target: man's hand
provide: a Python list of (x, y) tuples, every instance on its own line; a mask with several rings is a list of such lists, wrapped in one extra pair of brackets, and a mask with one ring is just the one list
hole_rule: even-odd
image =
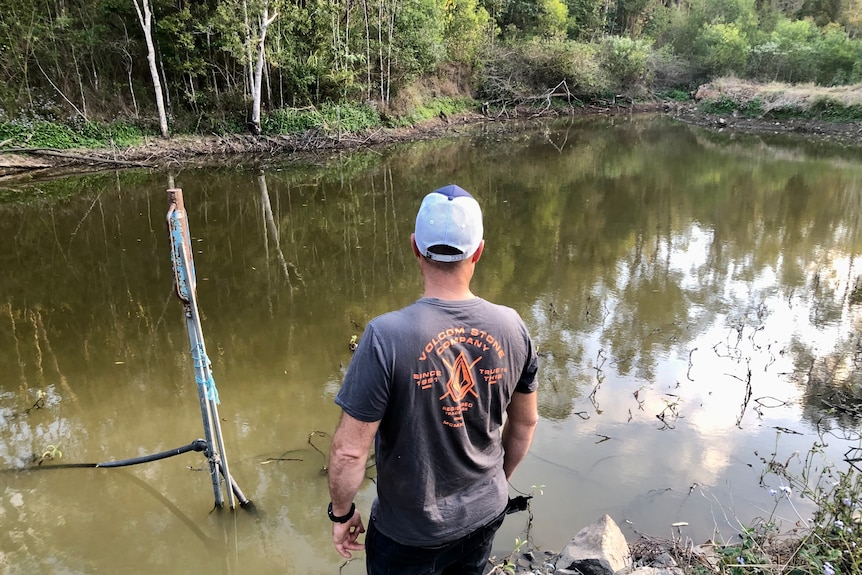
[(357, 541), (359, 535), (365, 532), (365, 528), (361, 519), (358, 509), (347, 523), (333, 523), (332, 530), (333, 543), (337, 552), (346, 558), (351, 559), (353, 551), (362, 551), (366, 548), (364, 544)]
[[(333, 437), (330, 453), (328, 478), (331, 503), (338, 513), (346, 513), (365, 477), (366, 465), (370, 448), (380, 422), (362, 422), (344, 413)], [(357, 541), (359, 535), (366, 531), (357, 509), (346, 523), (333, 523), (333, 543), (337, 551), (346, 558), (352, 558), (351, 551), (364, 551), (365, 545)]]

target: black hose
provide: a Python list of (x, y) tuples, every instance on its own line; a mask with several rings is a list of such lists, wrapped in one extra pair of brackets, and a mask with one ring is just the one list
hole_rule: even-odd
[[(21, 472), (56, 469), (91, 468), (118, 468), (156, 461), (192, 451), (205, 452), (208, 446), (204, 439), (196, 439), (189, 444), (181, 447), (149, 455), (122, 460), (97, 463), (74, 463), (50, 465), (39, 465), (30, 467), (20, 468), (2, 469), (0, 473)], [(251, 511), (255, 510), (253, 502), (247, 499), (233, 478), (224, 477), (229, 482), (229, 486), (239, 501), (240, 507)], [(223, 467), (219, 464), (219, 470), (222, 476), (226, 476)]]
[(97, 463), (74, 463), (27, 467), (18, 469), (6, 469), (1, 472), (21, 472), (37, 470), (59, 469), (82, 468), (115, 468), (128, 466), (160, 460), (192, 451), (202, 452), (205, 451), (207, 446), (205, 440), (201, 439), (196, 439), (188, 445), (154, 454), (140, 457), (122, 460)]

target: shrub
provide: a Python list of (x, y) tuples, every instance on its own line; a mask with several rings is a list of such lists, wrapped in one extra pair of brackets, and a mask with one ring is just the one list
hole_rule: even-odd
[(135, 125), (124, 122), (106, 123), (77, 120), (66, 124), (37, 119), (20, 118), (15, 120), (0, 123), (0, 141), (8, 141), (9, 146), (67, 149), (80, 147), (85, 148), (92, 148), (116, 146), (128, 146), (143, 139), (143, 131)]
[(609, 80), (616, 90), (633, 87), (644, 83), (647, 79), (647, 64), (651, 49), (651, 42), (647, 40), (634, 40), (627, 37), (612, 36), (604, 38), (601, 44), (600, 57), (601, 66), (608, 72)]
[(815, 41), (813, 46), (816, 72), (816, 81), (820, 84), (826, 85), (847, 84), (859, 81), (859, 69), (857, 64), (862, 58), (862, 44), (857, 40), (850, 39), (842, 28), (836, 24), (829, 24)]
[(690, 90), (697, 85), (697, 78), (690, 60), (679, 57), (670, 46), (665, 45), (657, 50), (651, 50), (647, 61), (648, 77), (652, 79), (653, 86), (658, 90), (675, 89), (685, 89), (687, 97)]
[(598, 47), (592, 44), (556, 40), (552, 41), (532, 41), (512, 46), (497, 47), (485, 55), (476, 81), (477, 93), (481, 99), (492, 101), (520, 101), (543, 94), (564, 80), (575, 97), (587, 97), (610, 94), (613, 89), (608, 79), (608, 72), (601, 67)]
[(381, 126), (380, 116), (376, 109), (369, 106), (346, 103), (338, 104), (327, 103), (320, 107), (320, 113), (324, 126), (328, 129), (334, 129), (349, 132), (356, 132)]
[(736, 110), (737, 110), (737, 103), (732, 99), (723, 95), (722, 97), (712, 100), (707, 100), (701, 103), (700, 108), (702, 112), (709, 114), (729, 114)]
[(268, 112), (262, 117), (261, 126), (262, 133), (270, 135), (299, 133), (322, 126), (322, 120), (319, 113), (312, 108), (302, 109), (289, 108), (287, 109), (278, 109)]
[(726, 24), (719, 23), (705, 25), (699, 40), (701, 51), (705, 55), (705, 64), (713, 75), (726, 75), (730, 73), (741, 74), (745, 72), (749, 49), (748, 41), (742, 34), (737, 24)]
[(862, 119), (862, 106), (858, 105), (854, 105), (846, 106), (837, 100), (827, 97), (815, 99), (808, 112), (814, 117), (823, 119), (839, 121), (858, 120)]

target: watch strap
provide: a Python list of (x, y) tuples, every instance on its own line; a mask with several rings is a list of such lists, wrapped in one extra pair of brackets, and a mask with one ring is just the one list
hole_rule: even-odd
[(332, 507), (332, 502), (330, 502), (327, 509), (327, 513), (329, 518), (332, 522), (341, 523), (345, 523), (351, 519), (355, 513), (355, 503), (351, 503), (351, 506), (347, 514), (342, 516), (338, 516), (334, 515)]

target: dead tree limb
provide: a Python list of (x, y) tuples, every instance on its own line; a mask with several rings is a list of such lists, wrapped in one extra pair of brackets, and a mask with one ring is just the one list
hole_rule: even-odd
[(0, 150), (0, 154), (8, 153), (25, 154), (40, 156), (47, 156), (73, 160), (80, 162), (141, 167), (150, 168), (154, 166), (140, 162), (130, 161), (93, 156), (81, 155), (66, 153), (55, 149), (45, 148), (9, 148)]

